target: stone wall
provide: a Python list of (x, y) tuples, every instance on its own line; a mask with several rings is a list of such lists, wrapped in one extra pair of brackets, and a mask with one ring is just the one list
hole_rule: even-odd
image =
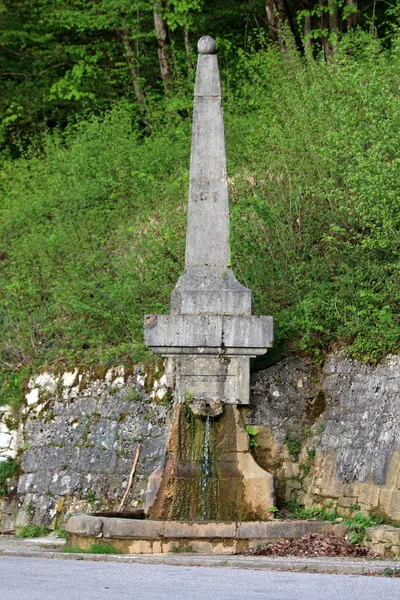
[(54, 527), (61, 527), (68, 513), (116, 509), (124, 494), (138, 444), (142, 444), (140, 458), (128, 504), (129, 509), (141, 506), (148, 477), (162, 459), (169, 411), (168, 393), (163, 373), (155, 367), (150, 371), (138, 366), (130, 372), (120, 368), (101, 373), (75, 371), (58, 375), (43, 373), (30, 380), (18, 430), (7, 431), (7, 414), (2, 419), (3, 434), (13, 439), (14, 449), (7, 454), (11, 458), (19, 457), (21, 462), (21, 476), (8, 482), (8, 496), (0, 504), (0, 530), (9, 530), (20, 524), (41, 523)]
[(260, 465), (275, 475), (278, 503), (294, 499), (308, 507), (326, 500), (338, 505), (343, 513), (358, 505), (363, 511), (368, 511), (395, 519), (400, 519), (400, 356), (389, 356), (385, 362), (374, 368), (349, 359), (342, 353), (329, 358), (321, 369), (313, 367), (311, 363), (300, 359), (288, 359), (252, 377), (252, 406), (247, 412), (247, 420), (258, 429), (256, 457)]
[[(0, 459), (17, 458), (20, 462), (18, 476), (8, 481), (6, 497), (0, 499), (0, 530), (11, 530), (18, 524), (43, 523), (52, 527), (62, 526), (67, 513), (117, 509), (124, 493), (138, 443), (143, 444), (132, 491), (126, 508), (142, 507), (148, 477), (163, 458), (171, 411), (171, 400), (160, 365), (148, 369), (138, 366), (128, 371), (121, 368), (95, 373), (76, 370), (58, 375), (43, 373), (30, 380), (18, 429), (10, 429), (13, 419), (7, 407), (1, 407), (0, 444)], [(327, 359), (322, 369), (303, 359), (289, 359), (252, 376), (251, 407), (241, 409), (245, 421), (257, 430), (255, 456), (258, 463), (274, 475), (278, 505), (287, 500), (294, 500), (308, 507), (326, 500), (338, 505), (343, 513), (355, 506), (394, 519), (400, 519), (400, 357), (392, 356), (374, 369), (338, 354)]]

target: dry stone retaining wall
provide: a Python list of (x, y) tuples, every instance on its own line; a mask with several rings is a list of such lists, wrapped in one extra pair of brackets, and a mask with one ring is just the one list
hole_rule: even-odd
[(247, 420), (258, 428), (256, 455), (258, 462), (275, 475), (279, 503), (294, 499), (308, 507), (324, 501), (334, 502), (343, 514), (356, 507), (398, 520), (400, 519), (400, 356), (389, 356), (385, 362), (373, 368), (339, 354), (329, 357), (321, 370), (302, 359), (288, 359), (252, 377), (252, 405), (247, 414)]
[(148, 477), (162, 459), (168, 415), (168, 394), (163, 373), (156, 368), (151, 373), (138, 366), (131, 372), (126, 372), (122, 367), (110, 370), (97, 376), (93, 373), (76, 371), (57, 375), (43, 373), (30, 380), (18, 431), (9, 432), (14, 439), (19, 441), (19, 450), (14, 449), (11, 457), (19, 456), (21, 461), (21, 473), (18, 480), (10, 480), (8, 487), (9, 494), (0, 504), (0, 530), (13, 529), (17, 524), (41, 523), (55, 527), (62, 525), (68, 513), (116, 508), (122, 499), (138, 444), (142, 447), (129, 503), (131, 508), (141, 505)]
[[(62, 526), (67, 513), (115, 509), (123, 496), (138, 443), (143, 443), (132, 492), (129, 497), (128, 508), (141, 507), (148, 476), (163, 459), (171, 406), (170, 396), (160, 367), (148, 371), (138, 366), (129, 371), (119, 368), (100, 373), (74, 371), (57, 375), (42, 373), (30, 380), (18, 429), (9, 429), (7, 425), (12, 421), (7, 407), (1, 407), (0, 460), (18, 457), (21, 467), (17, 477), (8, 481), (8, 495), (0, 500), (0, 530), (11, 530), (18, 524), (43, 523), (53, 527)], [(400, 520), (400, 357), (392, 356), (374, 369), (349, 359), (342, 353), (330, 357), (321, 369), (302, 359), (288, 359), (252, 376), (252, 405), (241, 409), (246, 422), (257, 429), (255, 455), (258, 463), (274, 475), (278, 504), (294, 499), (307, 507), (324, 502), (338, 506), (340, 512), (346, 513), (358, 506), (363, 510)]]

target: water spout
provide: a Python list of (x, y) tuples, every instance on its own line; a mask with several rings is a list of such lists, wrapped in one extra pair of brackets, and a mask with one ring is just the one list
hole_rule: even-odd
[(196, 398), (190, 405), (190, 409), (195, 416), (201, 416), (205, 417), (209, 416), (214, 417), (221, 415), (224, 409), (224, 404), (220, 400), (200, 399)]

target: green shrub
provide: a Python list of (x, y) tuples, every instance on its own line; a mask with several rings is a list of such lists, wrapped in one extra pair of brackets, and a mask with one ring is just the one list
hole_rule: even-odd
[(254, 289), (256, 312), (275, 315), (277, 332), (276, 351), (283, 353), (303, 351), (318, 356), (333, 345), (347, 345), (352, 356), (373, 362), (400, 348), (400, 324), (398, 307), (399, 253), (398, 235), (400, 220), (398, 207), (400, 164), (398, 160), (400, 148), (400, 99), (395, 91), (399, 83), (399, 38), (391, 50), (382, 50), (377, 41), (363, 35), (362, 39), (349, 37), (344, 40), (331, 64), (321, 61), (307, 61), (297, 57), (289, 62), (265, 52), (243, 57), (243, 69), (249, 76), (234, 104), (237, 113), (229, 118), (228, 148), (234, 146), (236, 172), (231, 179), (233, 266), (243, 283)]
[(46, 526), (40, 525), (27, 525), (23, 526), (18, 526), (16, 530), (16, 537), (21, 538), (29, 538), (45, 536), (49, 534), (50, 530), (45, 527)]
[(6, 495), (7, 491), (6, 484), (7, 480), (13, 476), (18, 470), (19, 466), (19, 462), (14, 459), (9, 459), (0, 462), (0, 497)]
[[(330, 62), (306, 60), (294, 52), (288, 61), (273, 47), (239, 55), (237, 63), (222, 78), (230, 84), (224, 99), (230, 180), (232, 266), (239, 280), (253, 289), (255, 314), (273, 314), (276, 326), (275, 348), (267, 356), (273, 361), (292, 352), (304, 352), (319, 359), (329, 348), (345, 345), (352, 356), (372, 362), (400, 349), (399, 273), (400, 121), (400, 35), (393, 36), (391, 48), (382, 48), (374, 37), (356, 32), (343, 38)], [(4, 162), (0, 178), (0, 264), (2, 276), (0, 295), (0, 359), (8, 377), (23, 365), (103, 363), (141, 360), (146, 357), (143, 336), (143, 314), (168, 312), (170, 294), (183, 268), (190, 140), (190, 122), (175, 113), (158, 120), (152, 136), (144, 138), (122, 103), (102, 118), (94, 118), (47, 138), (44, 152)]]
[(63, 548), (63, 552), (68, 553), (73, 553), (96, 554), (118, 554), (118, 552), (112, 544), (108, 543), (99, 543), (97, 544), (91, 544), (88, 550), (84, 550), (78, 546), (66, 546)]

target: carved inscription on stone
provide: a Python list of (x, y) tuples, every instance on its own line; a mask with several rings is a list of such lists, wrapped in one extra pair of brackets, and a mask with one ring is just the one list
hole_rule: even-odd
[(219, 199), (218, 193), (217, 191), (207, 192), (203, 191), (199, 192), (193, 192), (192, 190), (191, 195), (191, 200), (194, 202), (202, 201), (206, 201), (210, 200), (214, 202), (218, 202), (218, 197)]

